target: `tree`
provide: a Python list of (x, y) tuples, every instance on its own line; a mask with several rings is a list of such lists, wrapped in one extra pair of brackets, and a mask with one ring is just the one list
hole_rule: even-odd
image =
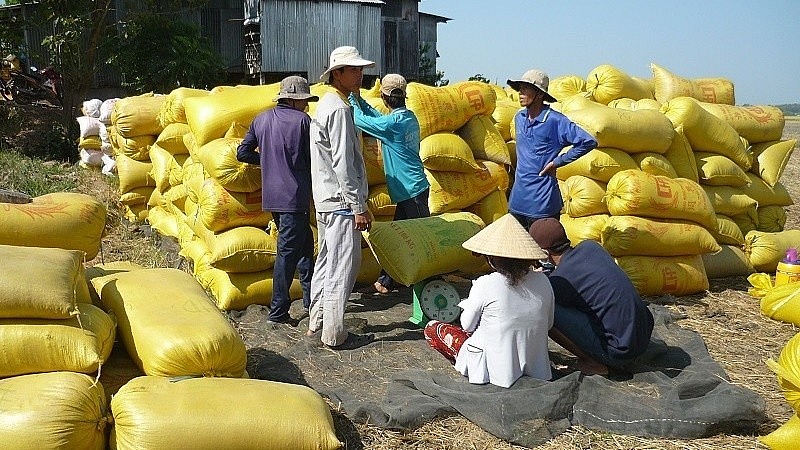
[(430, 58), (430, 44), (426, 43), (420, 45), (419, 49), (420, 53), (419, 64), (419, 82), (425, 84), (432, 86), (445, 86), (449, 84), (449, 80), (443, 78), (445, 75), (443, 71), (439, 71), (435, 69), (435, 60)]
[[(201, 36), (199, 27), (195, 25), (175, 19), (165, 14), (150, 13), (141, 15), (125, 24), (116, 54), (111, 61), (118, 67), (123, 78), (123, 85), (129, 87), (137, 93), (151, 91), (167, 93), (178, 87), (210, 88), (222, 82), (226, 76), (222, 59), (212, 48), (210, 40)], [(158, 35), (163, 39), (152, 39)]]
[(468, 78), (469, 81), (480, 81), (489, 84), (491, 83), (489, 79), (485, 77), (481, 74), (477, 74)]

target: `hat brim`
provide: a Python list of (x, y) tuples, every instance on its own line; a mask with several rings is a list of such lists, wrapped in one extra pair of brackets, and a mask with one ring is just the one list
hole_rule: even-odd
[(329, 68), (320, 76), (320, 80), (324, 82), (328, 81), (330, 72), (337, 69), (344, 67), (350, 66), (368, 68), (373, 67), (377, 64), (375, 62), (360, 58), (356, 58), (334, 65)]
[(280, 94), (272, 100), (276, 102), (282, 99), (308, 100), (309, 101), (315, 102), (319, 100), (318, 96), (311, 94)]
[(525, 80), (517, 80), (507, 79), (507, 83), (510, 87), (516, 91), (520, 91), (520, 85), (523, 83), (532, 86), (545, 94), (545, 100), (551, 103), (557, 102), (557, 99), (556, 99), (546, 91), (542, 90), (537, 86), (530, 82)]

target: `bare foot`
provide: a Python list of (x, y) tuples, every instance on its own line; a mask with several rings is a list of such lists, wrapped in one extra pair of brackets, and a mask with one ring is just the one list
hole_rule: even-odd
[(576, 364), (576, 367), (585, 375), (598, 375), (605, 376), (609, 374), (609, 370), (607, 366), (603, 364), (596, 361), (592, 361), (581, 359), (579, 359)]
[(306, 330), (308, 331), (304, 334), (308, 337), (314, 337), (317, 332), (316, 331)]
[(378, 281), (377, 280), (374, 284), (375, 291), (381, 294), (385, 294), (389, 293), (389, 289), (383, 285)]

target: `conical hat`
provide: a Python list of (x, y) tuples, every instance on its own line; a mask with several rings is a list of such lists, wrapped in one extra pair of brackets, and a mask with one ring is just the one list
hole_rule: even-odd
[(535, 260), (546, 259), (548, 256), (524, 229), (515, 217), (510, 214), (506, 214), (483, 229), (462, 244), (465, 249), (485, 255), (528, 260)]

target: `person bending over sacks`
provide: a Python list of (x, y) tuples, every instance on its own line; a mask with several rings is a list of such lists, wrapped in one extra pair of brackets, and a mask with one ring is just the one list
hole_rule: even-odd
[(424, 335), (429, 345), (449, 359), (460, 373), (468, 377), (470, 384), (490, 384), (508, 388), (523, 374), (547, 381), (552, 378), (548, 349), (548, 331), (553, 323), (554, 298), (552, 289), (545, 274), (534, 269), (539, 259), (543, 259), (547, 256), (514, 217), (510, 214), (506, 214), (463, 243), (464, 248), (485, 256), (488, 264), (496, 271), (474, 280), (468, 297), (458, 304), (462, 311), (460, 318), (461, 326), (432, 320), (425, 326)]
[(529, 230), (530, 235), (549, 256), (549, 261), (556, 266), (548, 275), (555, 295), (554, 324), (549, 337), (578, 358), (578, 369), (585, 374), (607, 375), (610, 368), (625, 370), (625, 366), (647, 349), (654, 324), (653, 317), (627, 275), (600, 244), (592, 240), (585, 240), (572, 248), (562, 224), (552, 217), (534, 221)]

